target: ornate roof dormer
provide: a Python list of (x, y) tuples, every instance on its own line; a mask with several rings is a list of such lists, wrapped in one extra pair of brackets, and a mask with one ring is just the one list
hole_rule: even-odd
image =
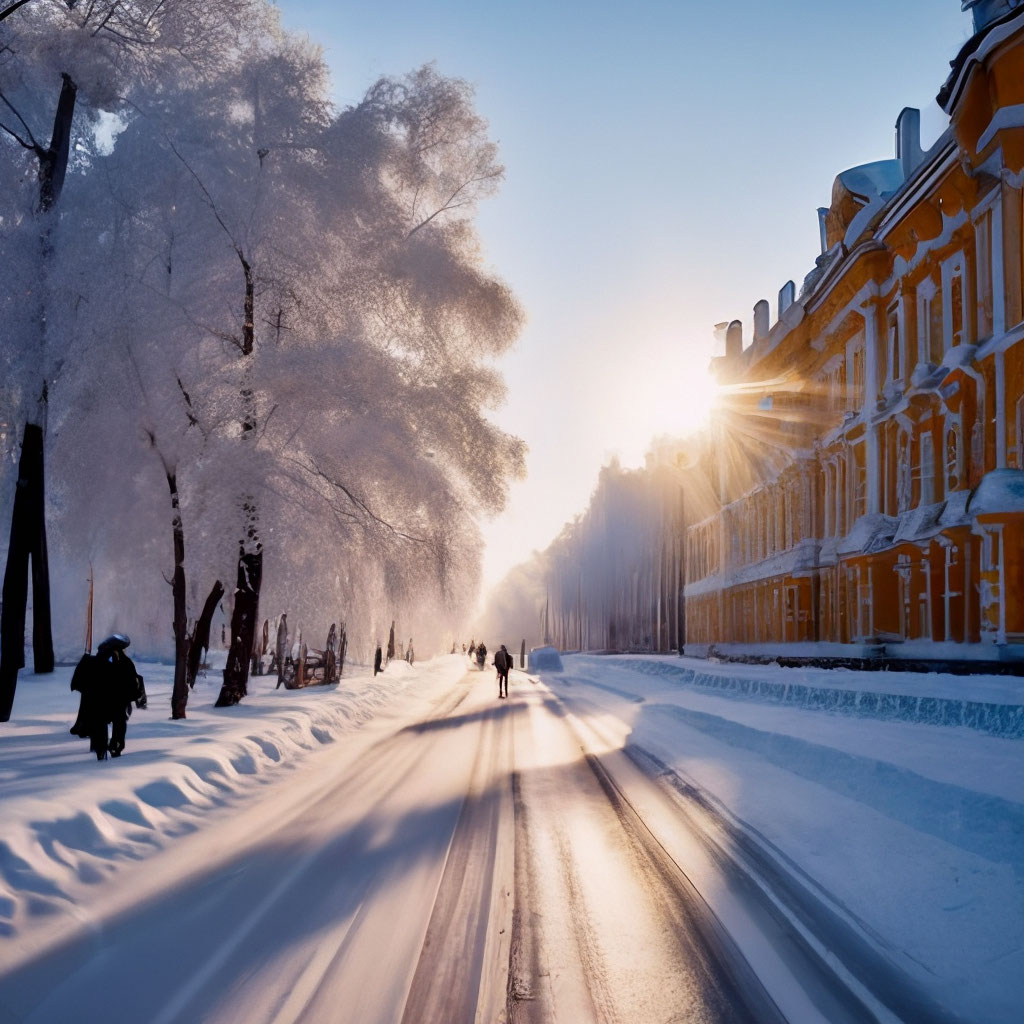
[(979, 32), (994, 21), (1002, 17), (1022, 4), (1022, 0), (962, 0), (962, 11), (972, 10), (975, 32)]

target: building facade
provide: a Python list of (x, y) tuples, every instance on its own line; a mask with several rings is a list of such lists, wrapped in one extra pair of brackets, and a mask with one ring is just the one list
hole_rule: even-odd
[(959, 53), (937, 99), (949, 118), (948, 128), (926, 153), (921, 149), (919, 112), (906, 108), (897, 121), (895, 158), (850, 169), (835, 178), (830, 208), (819, 210), (822, 251), (799, 293), (791, 282), (780, 292), (775, 323), (764, 300), (755, 306), (753, 340), (745, 346), (740, 322), (721, 326), (726, 354), (713, 363), (724, 397), (691, 473), (694, 492), (709, 492), (687, 515), (686, 651), (699, 653), (709, 645), (827, 644), (884, 646), (890, 656), (1012, 658), (1024, 654), (1024, 168), (1024, 6), (1017, 0), (964, 0), (974, 15), (975, 33)]

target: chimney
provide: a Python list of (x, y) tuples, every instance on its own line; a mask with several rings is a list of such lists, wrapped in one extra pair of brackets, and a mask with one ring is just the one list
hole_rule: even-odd
[(827, 226), (826, 219), (830, 209), (822, 207), (817, 210), (818, 215), (821, 253), (823, 255), (828, 251), (827, 232)]
[(795, 302), (795, 284), (791, 279), (780, 290), (778, 296), (778, 315), (780, 319), (784, 313)]
[(726, 359), (731, 360), (736, 359), (742, 354), (743, 348), (743, 329), (742, 322), (738, 320), (733, 320), (728, 327), (726, 337)]
[(756, 341), (768, 336), (770, 329), (770, 312), (768, 300), (761, 299), (754, 307), (754, 340)]
[(914, 171), (921, 163), (924, 155), (921, 147), (920, 134), (920, 110), (908, 107), (902, 110), (896, 122), (896, 157), (901, 162), (904, 180), (908, 180)]
[(728, 322), (722, 322), (714, 325), (713, 334), (715, 345), (714, 351), (716, 355), (725, 356), (727, 341)]

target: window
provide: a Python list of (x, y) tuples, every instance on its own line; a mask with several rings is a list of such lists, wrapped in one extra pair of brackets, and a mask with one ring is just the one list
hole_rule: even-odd
[(895, 382), (901, 379), (902, 371), (902, 363), (900, 347), (901, 343), (899, 324), (898, 305), (893, 305), (889, 310), (887, 316), (887, 340), (889, 361), (890, 379)]
[(951, 494), (960, 488), (962, 474), (962, 451), (960, 431), (959, 426), (954, 425), (947, 433), (946, 444), (946, 495)]
[(885, 427), (883, 453), (884, 457), (883, 466), (883, 513), (890, 515), (895, 514), (897, 503), (896, 495), (898, 478), (897, 463), (896, 423), (890, 423)]
[(951, 280), (951, 315), (952, 319), (951, 346), (957, 346), (962, 344), (964, 340), (964, 304), (962, 267), (957, 266), (954, 271), (954, 275)]
[(866, 457), (866, 446), (863, 441), (854, 445), (851, 450), (853, 462), (851, 478), (852, 485), (852, 508), (851, 512), (852, 520), (855, 520), (867, 512), (867, 480)]
[(936, 294), (934, 282), (928, 278), (919, 288), (918, 319), (919, 358), (922, 363), (940, 365), (943, 357), (942, 308), (941, 296)]
[(1014, 426), (1014, 444), (1008, 452), (1008, 460), (1010, 468), (1024, 469), (1024, 395), (1017, 399), (1015, 407)]
[(928, 505), (935, 502), (935, 479), (934, 440), (930, 431), (926, 431), (920, 437), (920, 465), (919, 470), (920, 492), (919, 505)]
[(911, 492), (910, 449), (910, 440), (906, 432), (900, 431), (898, 443), (897, 470), (897, 509), (900, 514), (910, 508)]
[(944, 350), (942, 307), (941, 295), (932, 295), (929, 306), (929, 361), (936, 365), (942, 365)]
[(850, 408), (857, 410), (863, 406), (865, 395), (865, 349), (862, 342), (854, 350), (852, 354), (852, 388), (850, 398)]
[(978, 303), (977, 304), (977, 322), (978, 338), (983, 339), (991, 336), (993, 329), (992, 247), (991, 211), (984, 214), (978, 221), (975, 228), (976, 238)]
[(792, 489), (787, 482), (784, 486), (785, 540), (785, 550), (792, 548), (794, 541), (794, 524), (793, 519), (794, 515), (792, 495)]

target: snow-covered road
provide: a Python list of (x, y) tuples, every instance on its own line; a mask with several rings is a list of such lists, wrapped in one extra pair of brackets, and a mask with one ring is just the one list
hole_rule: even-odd
[[(243, 810), (224, 827), (231, 843), (219, 843), (217, 828), (199, 830), (96, 893), (114, 902), (107, 906), (87, 898), (78, 907), (86, 925), (65, 938), (55, 934), (0, 983), (4, 1009), (13, 1019), (50, 1022), (77, 1019), (168, 1024), (172, 1021), (399, 1021), (407, 1002), (425, 1008), (411, 1020), (473, 1019), (478, 992), (501, 1008), (505, 988), (482, 982), (487, 969), (499, 972), (498, 942), (488, 926), (495, 878), (495, 834), (501, 815), (495, 779), (510, 768), (493, 695), (476, 673), (442, 696), (425, 715), (396, 729), (394, 723), (357, 732), (340, 752), (335, 746), (309, 757), (302, 772)], [(439, 988), (436, 970), (417, 970), (422, 959), (444, 965), (449, 979)], [(455, 1013), (433, 1013), (441, 1000)]]
[(510, 700), (498, 702), (489, 670), (469, 672), (426, 712), (388, 731), (368, 729), (341, 755), (334, 749), (316, 754), (298, 777), (238, 813), (228, 828), (231, 844), (221, 844), (216, 827), (186, 838), (79, 905), (82, 928), (53, 932), (2, 981), (5, 1014), (31, 1023), (90, 1018), (112, 1022), (357, 1022), (564, 1021), (769, 1021), (782, 1018), (678, 868), (650, 836), (592, 756), (584, 756), (576, 730), (545, 684), (516, 672)]
[[(23, 833), (0, 843), (0, 872), (16, 897), (0, 940), (0, 1021), (209, 1022), (462, 1022), (529, 1024), (561, 1022), (786, 1021), (794, 1024), (961, 1020), (924, 991), (883, 937), (874, 937), (763, 834), (694, 782), (695, 761), (675, 770), (665, 762), (671, 745), (714, 767), (714, 743), (680, 716), (687, 705), (743, 710), (736, 702), (694, 695), (623, 660), (569, 659), (565, 673), (513, 673), (509, 701), (498, 701), (493, 672), (469, 670), (454, 657), (396, 679), (352, 680), (349, 693), (254, 693), (250, 712), (236, 708), (238, 736), (264, 754), (270, 773), (251, 764), (247, 746), (229, 762), (266, 788), (234, 791), (200, 811), (205, 789), (176, 812), (171, 785), (154, 780), (145, 740), (169, 723), (140, 723), (120, 764), (90, 762), (41, 715), (22, 726), (59, 779), (95, 779), (92, 809), (47, 823), (37, 775), (11, 779), (17, 794), (6, 803)], [(302, 706), (320, 706), (319, 721), (334, 721), (353, 701), (384, 700), (377, 713), (338, 737), (304, 725), (318, 739), (285, 772), (279, 749), (247, 714), (276, 701), (296, 723)], [(797, 774), (785, 774), (762, 760), (743, 785), (763, 805), (753, 780), (786, 787), (771, 813), (806, 806), (819, 817), (826, 804), (808, 796), (806, 754)], [(176, 779), (174, 755), (194, 769), (208, 762), (188, 752), (187, 738), (207, 714), (200, 710), (163, 756), (161, 771)], [(218, 767), (201, 782), (226, 787), (229, 777)], [(1019, 741), (971, 739), (965, 750), (1010, 743)], [(162, 821), (160, 842), (142, 843), (154, 821)], [(1010, 991), (991, 990), (986, 1006), (1010, 1000)], [(726, 793), (729, 780), (715, 768), (715, 791)], [(87, 826), (105, 822), (102, 848)], [(744, 756), (735, 748), (726, 763), (742, 768)], [(856, 819), (841, 806), (852, 841)], [(818, 736), (834, 718), (813, 718)]]

